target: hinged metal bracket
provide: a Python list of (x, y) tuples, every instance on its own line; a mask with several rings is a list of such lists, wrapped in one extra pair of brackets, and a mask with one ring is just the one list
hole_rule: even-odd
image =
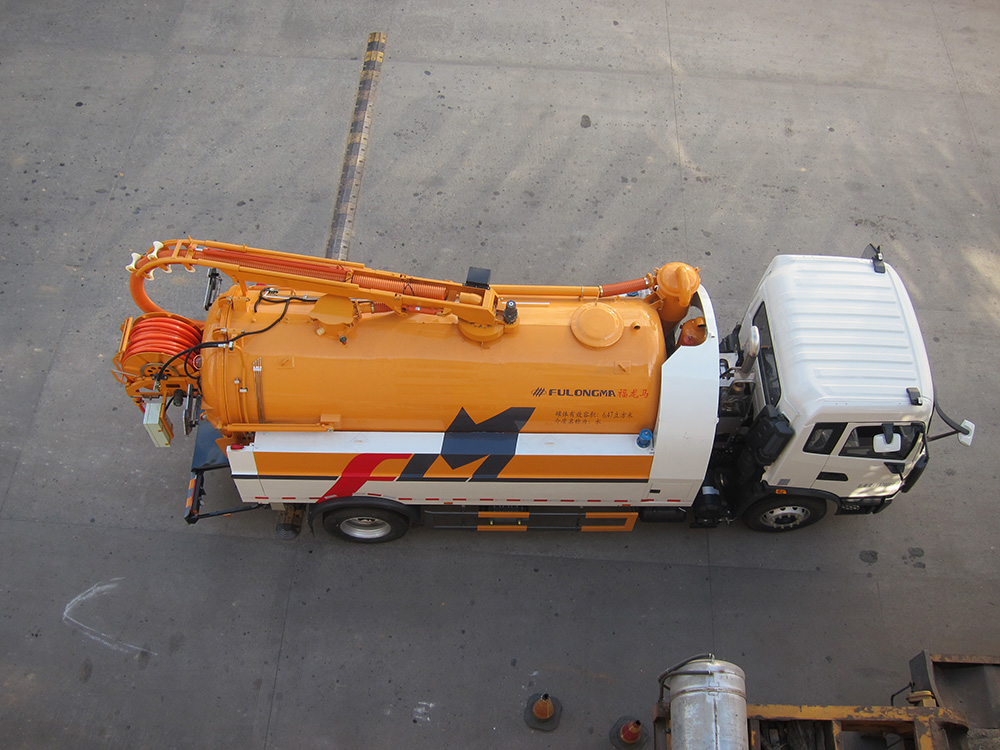
[(886, 268), (883, 255), (880, 246), (875, 246), (870, 244), (865, 248), (864, 257), (872, 260), (875, 273), (886, 273)]

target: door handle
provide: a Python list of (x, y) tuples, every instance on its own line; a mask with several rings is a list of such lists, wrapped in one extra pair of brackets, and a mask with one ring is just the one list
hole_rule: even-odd
[(818, 474), (817, 481), (832, 481), (845, 482), (849, 480), (849, 478), (846, 474), (839, 472), (831, 472), (823, 471)]

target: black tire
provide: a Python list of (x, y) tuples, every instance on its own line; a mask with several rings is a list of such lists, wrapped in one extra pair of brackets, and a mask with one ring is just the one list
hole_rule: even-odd
[(375, 508), (360, 508), (356, 507), (328, 511), (323, 517), (323, 525), (330, 534), (342, 540), (356, 543), (367, 544), (382, 543), (398, 539), (406, 533), (410, 525), (409, 521), (403, 516), (392, 511)]
[(790, 495), (772, 495), (757, 501), (750, 505), (742, 514), (742, 521), (748, 527), (756, 531), (771, 532), (784, 532), (807, 527), (819, 522), (826, 515), (827, 505), (825, 500), (816, 498)]

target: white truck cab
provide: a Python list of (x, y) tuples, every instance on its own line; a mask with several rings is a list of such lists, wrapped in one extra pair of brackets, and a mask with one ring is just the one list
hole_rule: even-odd
[(739, 468), (727, 479), (743, 496), (738, 508), (745, 522), (754, 527), (776, 530), (806, 525), (820, 519), (831, 503), (838, 513), (872, 513), (884, 509), (900, 491), (909, 490), (927, 463), (927, 432), (934, 409), (934, 393), (929, 362), (914, 310), (900, 276), (876, 254), (876, 258), (782, 255), (773, 259), (757, 288), (736, 333), (737, 351), (727, 354), (732, 376), (723, 379), (717, 464), (725, 464), (725, 447), (738, 435), (739, 456), (730, 447), (728, 459)]

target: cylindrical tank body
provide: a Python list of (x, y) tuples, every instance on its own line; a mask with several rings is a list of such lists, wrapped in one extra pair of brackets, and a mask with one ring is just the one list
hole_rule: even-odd
[[(654, 427), (659, 399), (659, 370), (666, 356), (664, 328), (655, 308), (641, 299), (625, 297), (586, 301), (556, 297), (516, 298), (517, 322), (495, 341), (482, 343), (464, 336), (454, 315), (377, 313), (363, 315), (351, 325), (331, 326), (316, 319), (311, 302), (292, 301), (280, 322), (284, 304), (257, 300), (253, 289), (248, 303), (236, 287), (215, 302), (206, 319), (204, 341), (223, 341), (244, 332), (270, 330), (241, 337), (230, 347), (203, 349), (201, 380), (206, 417), (225, 433), (233, 424), (329, 425), (338, 430), (391, 431), (445, 431), (451, 429), (548, 433), (634, 433)], [(508, 418), (486, 421), (505, 413), (523, 423), (507, 425)]]
[(686, 663), (669, 673), (664, 682), (670, 693), (670, 705), (672, 750), (745, 750), (748, 746), (747, 709), (744, 671), (734, 664), (712, 658), (699, 658)]

